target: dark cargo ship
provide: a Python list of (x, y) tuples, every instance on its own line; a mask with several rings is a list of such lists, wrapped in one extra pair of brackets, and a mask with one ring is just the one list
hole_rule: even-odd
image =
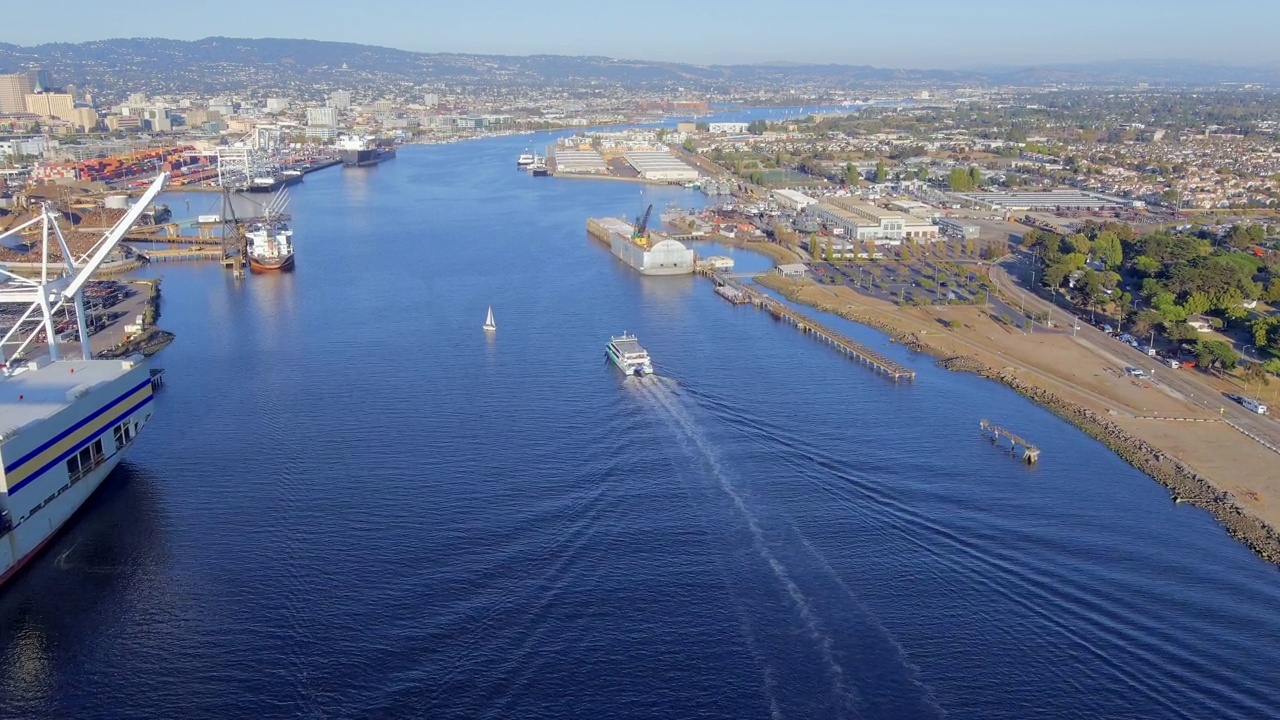
[(389, 144), (383, 145), (373, 138), (367, 137), (344, 137), (338, 141), (336, 145), (339, 157), (346, 167), (362, 167), (376, 164), (395, 157), (396, 153), (395, 147)]

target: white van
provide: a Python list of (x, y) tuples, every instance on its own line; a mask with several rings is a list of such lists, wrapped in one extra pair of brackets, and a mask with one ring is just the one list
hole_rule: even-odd
[(1267, 406), (1257, 401), (1250, 398), (1242, 398), (1241, 403), (1245, 408), (1259, 414), (1267, 414)]

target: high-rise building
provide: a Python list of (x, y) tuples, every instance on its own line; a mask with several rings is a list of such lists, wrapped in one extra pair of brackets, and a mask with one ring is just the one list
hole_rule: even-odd
[(266, 101), (266, 112), (278, 112), (286, 110), (289, 108), (289, 100), (285, 98), (268, 98)]
[(73, 118), (74, 102), (70, 94), (62, 93), (32, 93), (26, 95), (24, 99), (26, 112), (38, 115), (45, 119), (54, 119), (70, 120)]
[(48, 71), (42, 69), (38, 67), (30, 68), (26, 73), (29, 79), (32, 88), (31, 92), (47, 92), (53, 89), (50, 77)]
[(318, 127), (333, 127), (337, 125), (337, 109), (333, 107), (312, 107), (307, 109), (307, 125)]
[(330, 94), (329, 99), (329, 104), (333, 107), (339, 110), (348, 110), (351, 105), (351, 96), (350, 92), (343, 90), (338, 90)]
[(25, 98), (32, 90), (30, 79), (24, 72), (19, 74), (0, 75), (0, 113), (27, 113)]
[(148, 104), (148, 99), (145, 93), (133, 93), (129, 95), (125, 105), (132, 106), (144, 106)]
[(433, 108), (439, 105), (439, 98), (437, 94), (433, 93), (424, 94), (424, 105), (429, 108)]

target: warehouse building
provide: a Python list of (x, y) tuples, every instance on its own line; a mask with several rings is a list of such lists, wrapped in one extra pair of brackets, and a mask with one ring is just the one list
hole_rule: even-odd
[(559, 174), (574, 173), (597, 174), (607, 174), (608, 168), (602, 156), (594, 150), (569, 150), (555, 149), (554, 154), (555, 172)]
[(681, 183), (693, 181), (699, 179), (699, 171), (667, 152), (655, 151), (633, 151), (626, 153), (623, 157), (637, 172), (642, 179), (670, 183)]
[(809, 212), (825, 223), (841, 231), (846, 239), (856, 241), (870, 240), (879, 244), (897, 245), (904, 241), (925, 242), (937, 240), (940, 236), (940, 228), (928, 220), (904, 213), (886, 210), (867, 203), (849, 198), (831, 198), (808, 208)]
[(979, 208), (998, 211), (1055, 210), (1108, 210), (1146, 207), (1144, 202), (1077, 190), (1054, 190), (1045, 192), (999, 192), (955, 193), (955, 196)]
[(977, 240), (980, 234), (980, 225), (955, 218), (943, 217), (935, 218), (935, 222), (939, 227), (943, 235), (948, 237), (966, 240)]
[(818, 200), (802, 193), (798, 191), (783, 189), (781, 190), (775, 190), (771, 192), (773, 199), (782, 207), (788, 210), (799, 211), (818, 203)]

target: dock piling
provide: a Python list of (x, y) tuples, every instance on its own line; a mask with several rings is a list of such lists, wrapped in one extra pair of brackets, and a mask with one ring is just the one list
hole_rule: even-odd
[(1038, 460), (1040, 452), (1039, 448), (1020, 436), (983, 418), (980, 422), (980, 428), (991, 435), (992, 441), (999, 445), (1004, 441), (1008, 441), (1010, 451), (1017, 454), (1018, 448), (1022, 449), (1021, 459), (1028, 464), (1035, 464)]

